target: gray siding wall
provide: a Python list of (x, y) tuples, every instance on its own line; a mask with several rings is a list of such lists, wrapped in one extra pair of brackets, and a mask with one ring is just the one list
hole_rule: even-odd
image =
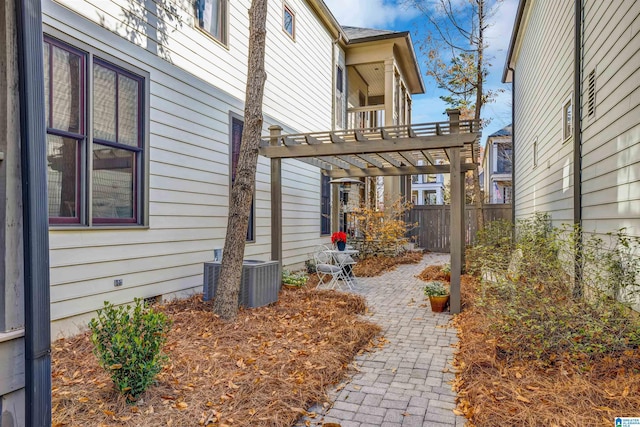
[[(583, 90), (583, 132), (582, 159), (583, 224), (585, 231), (600, 233), (614, 232), (625, 226), (629, 235), (640, 236), (640, 2), (615, 0), (610, 2), (591, 0), (585, 2)], [(595, 70), (595, 112), (592, 116), (588, 114), (588, 74)]]
[[(520, 29), (520, 41), (514, 56), (516, 63), (515, 70), (515, 112), (514, 122), (516, 138), (515, 186), (517, 192), (514, 205), (516, 217), (526, 217), (537, 211), (549, 212), (556, 225), (573, 221), (572, 201), (573, 187), (573, 142), (571, 138), (565, 141), (562, 134), (562, 108), (566, 101), (572, 98), (573, 82), (573, 1), (548, 1), (532, 0), (527, 2), (525, 18)], [(538, 159), (537, 166), (533, 167), (533, 144), (537, 139)]]
[[(607, 2), (596, 0), (584, 0), (582, 91), (582, 202), (583, 227), (586, 232), (603, 234), (625, 228), (628, 234), (640, 237), (640, 141), (640, 2), (618, 0)], [(516, 51), (515, 104), (516, 150), (516, 187), (515, 212), (518, 217), (528, 216), (535, 211), (549, 212), (556, 224), (572, 222), (573, 165), (572, 160), (573, 140), (562, 141), (562, 105), (572, 97), (573, 65), (573, 2), (553, 2), (530, 0), (527, 4)], [(595, 111), (589, 115), (589, 74), (595, 70)], [(533, 166), (533, 141), (537, 141), (537, 166)], [(574, 115), (580, 111), (573, 107)]]

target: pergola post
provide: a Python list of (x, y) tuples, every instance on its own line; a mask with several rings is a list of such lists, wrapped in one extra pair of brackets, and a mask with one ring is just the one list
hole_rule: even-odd
[[(271, 260), (275, 260), (282, 261), (282, 194), (281, 171), (281, 158), (272, 158), (271, 161)], [(282, 127), (275, 125), (269, 127), (270, 135), (270, 146), (279, 146), (279, 137), (282, 133)]]
[(341, 209), (340, 207), (342, 202), (341, 199), (341, 193), (339, 185), (331, 185), (331, 231), (340, 231), (340, 225), (341, 221), (340, 214)]
[[(464, 244), (464, 210), (465, 206), (463, 181), (464, 175), (461, 170), (461, 161), (460, 148), (456, 147), (449, 149), (450, 165), (451, 195), (450, 218), (450, 226), (451, 234), (450, 239), (451, 261), (450, 304), (450, 309), (451, 313), (460, 313), (461, 309), (461, 295), (460, 290)], [(447, 110), (450, 122), (450, 133), (459, 133), (459, 110)]]

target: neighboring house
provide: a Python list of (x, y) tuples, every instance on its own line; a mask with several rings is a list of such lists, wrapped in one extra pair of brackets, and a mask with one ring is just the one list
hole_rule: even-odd
[(536, 0), (520, 0), (518, 12), (503, 79), (513, 84), (515, 179), (515, 216), (526, 217), (537, 211), (549, 213), (555, 224), (578, 223), (588, 233), (604, 234), (624, 227), (630, 236), (640, 236), (640, 103), (640, 33), (638, 25), (640, 1), (621, 1), (607, 2), (591, 0), (552, 2)]
[(487, 139), (486, 146), (483, 152), (481, 163), (482, 165), (482, 185), (487, 203), (493, 204), (510, 203), (512, 198), (512, 126), (509, 125), (490, 135)]
[[(586, 0), (558, 2), (520, 0), (517, 16), (503, 79), (513, 83), (513, 124), (515, 168), (514, 197), (515, 217), (520, 218), (531, 216), (535, 212), (548, 212), (554, 225), (571, 224), (582, 227), (584, 241), (595, 236), (608, 245), (619, 244), (608, 237), (622, 229), (629, 239), (640, 237), (640, 104), (640, 33), (638, 24), (640, 1), (613, 1)], [(610, 247), (638, 254), (640, 247)]]
[(411, 182), (411, 200), (414, 205), (439, 205), (444, 204), (444, 193), (445, 191), (444, 174), (423, 174), (421, 175), (413, 175)]
[[(131, 302), (135, 297), (152, 298), (178, 297), (202, 290), (202, 263), (213, 259), (213, 248), (223, 248), (230, 194), (241, 138), (246, 77), (249, 0), (146, 1), (140, 0), (43, 0), (45, 106), (47, 123), (48, 193), (49, 197), (52, 337), (77, 331), (107, 299), (116, 304)], [(265, 136), (270, 125), (280, 125), (286, 133), (294, 133), (410, 123), (412, 94), (425, 91), (409, 33), (340, 27), (321, 0), (269, 1), (265, 65), (267, 74), (263, 107)], [(283, 266), (301, 265), (316, 244), (328, 242), (328, 235), (337, 229), (338, 194), (316, 166), (295, 160), (282, 161)], [(258, 159), (256, 190), (245, 252), (247, 258), (268, 260), (271, 253), (269, 159)], [(362, 194), (376, 193), (373, 180)]]

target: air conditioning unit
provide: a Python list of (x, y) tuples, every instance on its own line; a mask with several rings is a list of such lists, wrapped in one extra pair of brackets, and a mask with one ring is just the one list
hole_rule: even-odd
[[(281, 285), (281, 278), (280, 265), (279, 261), (244, 260), (241, 279), (241, 286), (239, 296), (239, 305), (249, 308), (260, 307), (276, 302)], [(215, 296), (220, 275), (221, 269), (221, 262), (208, 262), (204, 264), (204, 292), (203, 299), (206, 301), (210, 300)]]

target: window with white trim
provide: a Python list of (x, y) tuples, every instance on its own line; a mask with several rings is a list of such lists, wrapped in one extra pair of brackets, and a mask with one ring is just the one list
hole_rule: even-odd
[(228, 0), (196, 0), (196, 26), (223, 44), (227, 45), (227, 20)]
[[(47, 166), (49, 223), (54, 224), (143, 224), (145, 144), (144, 122), (145, 78), (95, 55), (81, 50), (53, 38), (44, 37), (44, 55), (45, 114), (47, 133)], [(91, 135), (87, 129), (94, 129)]]
[(283, 29), (291, 38), (295, 40), (295, 14), (291, 8), (285, 4), (283, 6)]
[(572, 123), (573, 116), (572, 107), (572, 101), (568, 100), (564, 105), (562, 110), (563, 140), (569, 139), (572, 135), (572, 128), (573, 130)]

